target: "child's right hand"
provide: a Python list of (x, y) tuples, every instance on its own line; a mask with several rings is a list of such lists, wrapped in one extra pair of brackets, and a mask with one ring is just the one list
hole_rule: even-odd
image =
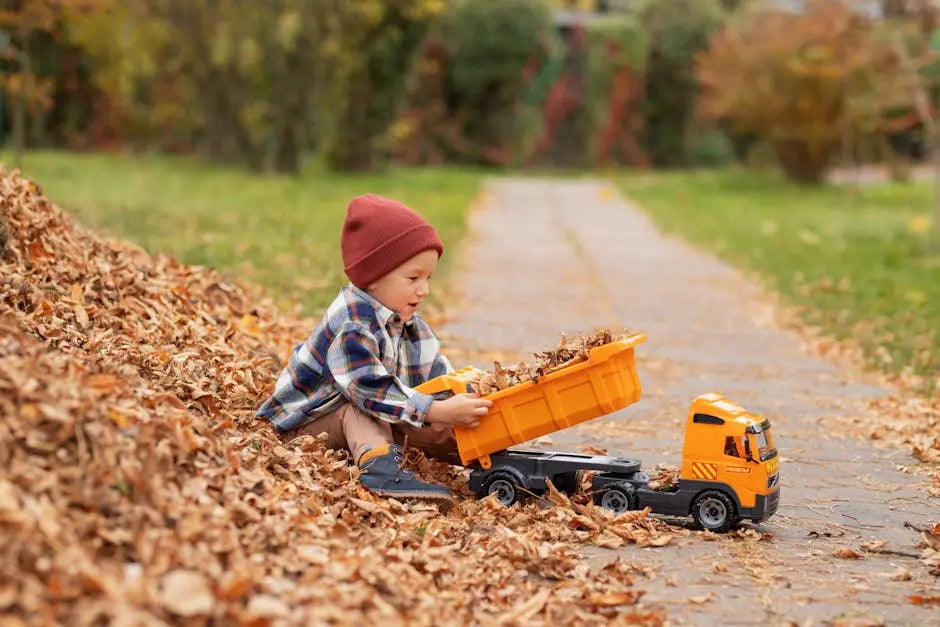
[(458, 394), (444, 400), (436, 400), (431, 403), (426, 419), (428, 423), (437, 423), (465, 427), (476, 427), (493, 403), (487, 399), (480, 398), (479, 394)]

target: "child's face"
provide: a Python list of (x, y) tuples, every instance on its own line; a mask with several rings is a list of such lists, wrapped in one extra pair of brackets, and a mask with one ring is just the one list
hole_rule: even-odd
[(366, 288), (366, 292), (385, 306), (399, 314), (404, 322), (410, 320), (422, 301), (430, 293), (430, 281), (438, 260), (438, 254), (436, 250), (430, 249), (419, 253)]

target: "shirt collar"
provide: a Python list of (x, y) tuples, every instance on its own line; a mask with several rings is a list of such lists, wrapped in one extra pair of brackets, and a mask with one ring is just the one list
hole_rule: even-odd
[(364, 290), (351, 283), (347, 286), (356, 298), (360, 299), (369, 304), (375, 309), (377, 318), (383, 326), (395, 325), (399, 325), (411, 333), (415, 333), (417, 329), (414, 314), (408, 322), (402, 323), (398, 314), (384, 305)]

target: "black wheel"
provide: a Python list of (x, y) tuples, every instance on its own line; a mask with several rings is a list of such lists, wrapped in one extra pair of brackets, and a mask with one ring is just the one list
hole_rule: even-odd
[(498, 502), (505, 506), (509, 506), (520, 500), (524, 497), (519, 480), (510, 473), (497, 471), (493, 473), (483, 481), (482, 490), (487, 495), (496, 493)]
[(615, 514), (620, 514), (629, 510), (637, 509), (638, 502), (635, 487), (631, 484), (627, 482), (618, 482), (609, 484), (603, 489), (593, 495), (595, 504), (610, 510)]
[(697, 525), (704, 529), (716, 532), (725, 532), (737, 526), (738, 522), (737, 512), (734, 503), (725, 493), (715, 490), (708, 490), (697, 496), (692, 507), (692, 515)]

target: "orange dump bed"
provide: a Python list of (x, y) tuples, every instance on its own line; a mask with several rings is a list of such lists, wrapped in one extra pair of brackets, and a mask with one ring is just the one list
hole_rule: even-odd
[[(647, 339), (641, 334), (634, 334), (622, 339), (590, 350), (588, 360), (561, 369), (539, 378), (538, 382), (530, 381), (484, 396), (494, 402), (493, 406), (476, 428), (454, 428), (462, 462), (466, 465), (477, 459), (484, 468), (490, 468), (490, 454), (623, 408), (639, 400), (642, 392), (635, 365), (634, 346)], [(435, 394), (446, 391), (465, 394), (467, 380), (474, 369), (465, 368), (424, 383), (415, 389), (426, 394)]]

